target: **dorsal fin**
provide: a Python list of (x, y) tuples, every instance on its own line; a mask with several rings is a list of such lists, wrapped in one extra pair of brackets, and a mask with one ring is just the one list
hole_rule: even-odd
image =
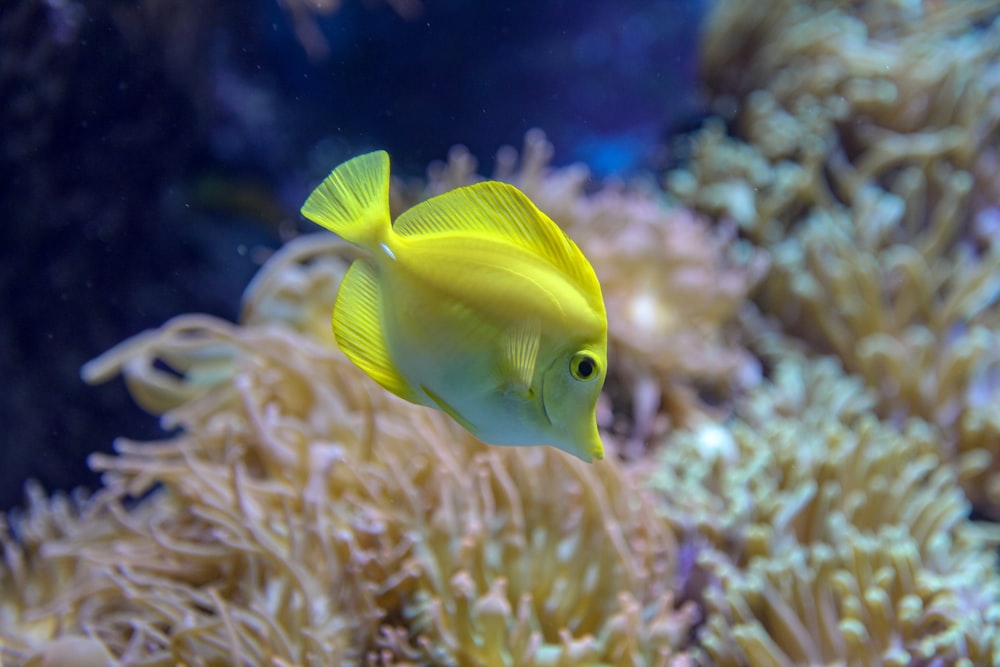
[(393, 228), (396, 233), (410, 237), (458, 232), (464, 232), (488, 238), (502, 239), (530, 250), (567, 276), (586, 294), (600, 294), (598, 282), (589, 263), (574, 242), (520, 190), (509, 184), (496, 181), (486, 181), (450, 191), (420, 203), (404, 212), (395, 222)]

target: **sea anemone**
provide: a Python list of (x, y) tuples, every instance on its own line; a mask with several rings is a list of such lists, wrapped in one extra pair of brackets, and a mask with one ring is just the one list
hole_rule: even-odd
[(702, 424), (698, 429), (675, 434), (660, 449), (660, 464), (650, 470), (649, 484), (662, 492), (660, 507), (682, 542), (701, 542), (696, 562), (707, 619), (698, 632), (698, 645), (713, 665), (863, 664), (884, 665), (940, 664), (971, 665), (995, 664), (1000, 658), (1000, 590), (995, 550), (1000, 535), (968, 520), (969, 505), (959, 486), (956, 468), (941, 459), (938, 430), (914, 418), (901, 429), (876, 419), (869, 409), (874, 397), (830, 359), (811, 361), (789, 354), (776, 365), (775, 380), (759, 388), (731, 424)]
[(691, 207), (717, 218), (735, 220), (742, 233), (770, 252), (772, 267), (755, 298), (763, 310), (820, 354), (835, 354), (875, 390), (879, 415), (900, 425), (915, 416), (939, 426), (941, 455), (956, 464), (963, 487), (981, 512), (1000, 515), (1000, 431), (989, 407), (997, 405), (999, 254), (989, 222), (997, 209), (996, 191), (983, 169), (996, 161), (1000, 123), (1000, 15), (994, 2), (864, 4), (832, 1), (811, 5), (775, 0), (763, 3), (720, 2), (713, 10), (703, 42), (702, 66), (717, 107), (726, 114), (739, 138), (726, 136), (720, 121), (711, 122), (685, 144), (692, 162), (667, 177), (670, 190)]
[(35, 497), (29, 512), (4, 533), (4, 585), (16, 581), (17, 596), (6, 598), (0, 634), (5, 658), (15, 661), (56, 660), (67, 636), (84, 637), (96, 655), (109, 655), (122, 664), (400, 664), (404, 663), (530, 665), (609, 663), (628, 665), (685, 664), (691, 629), (700, 618), (697, 604), (675, 595), (677, 544), (628, 467), (611, 459), (598, 467), (569, 459), (552, 448), (506, 450), (485, 447), (439, 413), (398, 400), (369, 381), (313, 325), (314, 297), (326, 293), (343, 265), (343, 245), (323, 235), (294, 242), (271, 260), (283, 279), (267, 269), (246, 294), (245, 323), (236, 326), (208, 316), (186, 315), (120, 345), (84, 368), (86, 379), (100, 382), (120, 372), (139, 404), (158, 414), (174, 436), (155, 444), (118, 440), (115, 456), (93, 455), (90, 465), (103, 472), (103, 489), (76, 510)]

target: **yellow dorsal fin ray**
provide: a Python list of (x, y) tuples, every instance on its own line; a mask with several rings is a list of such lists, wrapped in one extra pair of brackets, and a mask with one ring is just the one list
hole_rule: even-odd
[(536, 318), (527, 322), (510, 327), (504, 334), (503, 339), (504, 348), (501, 355), (500, 370), (504, 388), (526, 393), (531, 389), (541, 337), (541, 324)]
[(389, 185), (390, 167), (388, 154), (384, 151), (375, 151), (351, 159), (335, 168), (307, 199), (301, 210), (303, 216), (339, 235), (344, 239), (361, 247), (372, 250), (391, 226), (389, 206)]
[(502, 239), (530, 250), (569, 278), (586, 295), (596, 294), (603, 313), (599, 285), (590, 265), (576, 245), (552, 220), (541, 211), (517, 188), (509, 184), (496, 181), (486, 181), (447, 192), (420, 203), (399, 216), (393, 227), (394, 231), (403, 236), (416, 236), (442, 234), (457, 231), (474, 234), (486, 238)]
[(351, 361), (387, 390), (411, 402), (417, 402), (417, 397), (406, 381), (395, 369), (386, 345), (381, 323), (381, 296), (374, 267), (367, 260), (359, 259), (353, 263), (341, 283), (333, 313), (333, 329), (338, 346)]

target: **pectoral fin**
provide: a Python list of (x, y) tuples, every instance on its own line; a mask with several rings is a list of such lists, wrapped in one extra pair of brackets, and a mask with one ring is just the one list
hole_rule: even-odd
[(534, 319), (511, 326), (504, 332), (500, 362), (501, 384), (505, 390), (530, 395), (532, 391), (532, 386), (541, 336), (540, 322)]

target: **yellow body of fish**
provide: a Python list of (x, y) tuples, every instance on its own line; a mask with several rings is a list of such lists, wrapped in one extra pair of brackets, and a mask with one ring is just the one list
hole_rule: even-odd
[(391, 222), (388, 203), (389, 157), (381, 151), (359, 156), (337, 167), (303, 204), (302, 215), (368, 251), (371, 257), (354, 261), (341, 285), (333, 313), (333, 330), (339, 346), (352, 361), (386, 389), (409, 401), (443, 410), (482, 441), (497, 445), (553, 445), (586, 461), (603, 458), (603, 448), (596, 424), (595, 405), (606, 375), (607, 319), (600, 288), (592, 267), (574, 243), (517, 188), (501, 182), (484, 182), (451, 191), (416, 205)]

